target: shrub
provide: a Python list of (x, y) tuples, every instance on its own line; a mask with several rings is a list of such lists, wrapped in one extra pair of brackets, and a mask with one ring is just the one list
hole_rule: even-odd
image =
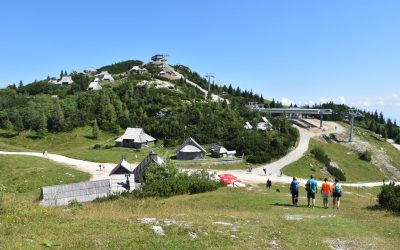
[(327, 167), (328, 172), (336, 178), (341, 181), (346, 181), (346, 177), (344, 173), (338, 168), (333, 167), (329, 165)]
[(327, 155), (323, 149), (319, 147), (316, 147), (312, 149), (311, 152), (317, 160), (324, 164), (324, 165), (328, 167), (331, 161), (331, 160)]
[(95, 144), (93, 147), (93, 149), (101, 149), (101, 145), (99, 144)]
[(193, 194), (217, 190), (222, 185), (217, 181), (213, 180), (208, 172), (204, 171), (195, 171), (190, 173), (186, 172), (179, 172), (175, 166), (171, 164), (167, 164), (163, 166), (159, 166), (156, 164), (151, 164), (145, 176), (145, 182), (141, 189), (132, 192), (135, 197), (168, 197), (183, 194)]
[(370, 162), (372, 158), (371, 153), (371, 152), (367, 150), (365, 151), (364, 152), (359, 154), (359, 158), (362, 160), (369, 162)]
[(99, 203), (107, 201), (112, 201), (120, 199), (122, 197), (127, 197), (131, 194), (127, 191), (125, 191), (120, 193), (114, 194), (112, 194), (105, 197), (97, 198), (92, 202), (99, 202)]
[(82, 203), (75, 199), (74, 199), (70, 201), (68, 205), (70, 208), (82, 208), (83, 204), (82, 206)]
[(394, 182), (389, 184), (389, 185), (382, 186), (382, 190), (378, 196), (378, 203), (381, 207), (392, 211), (399, 212), (400, 212), (400, 185), (395, 186)]

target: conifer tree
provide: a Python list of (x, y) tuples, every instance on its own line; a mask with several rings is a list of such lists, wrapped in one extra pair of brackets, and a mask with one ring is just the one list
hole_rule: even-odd
[(20, 134), (24, 129), (24, 127), (21, 115), (17, 114), (15, 118), (14, 128), (17, 133)]
[(92, 137), (96, 139), (98, 138), (99, 134), (99, 129), (97, 121), (97, 119), (96, 119), (93, 124), (92, 131)]
[(47, 130), (47, 118), (44, 113), (41, 113), (40, 118), (37, 129), (37, 134), (39, 137), (43, 137), (46, 134)]

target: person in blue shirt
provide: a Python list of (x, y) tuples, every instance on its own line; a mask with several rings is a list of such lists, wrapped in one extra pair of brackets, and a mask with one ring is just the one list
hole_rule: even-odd
[(296, 177), (293, 177), (293, 180), (290, 185), (290, 189), (292, 197), (292, 205), (294, 206), (298, 206), (298, 202), (299, 188), (299, 184), (300, 184)]
[(318, 185), (316, 180), (314, 180), (314, 176), (312, 175), (311, 175), (309, 180), (307, 181), (306, 186), (307, 195), (308, 203), (308, 207), (310, 207), (310, 200), (312, 200), (312, 208), (316, 207), (315, 206), (315, 195), (317, 192), (317, 187)]

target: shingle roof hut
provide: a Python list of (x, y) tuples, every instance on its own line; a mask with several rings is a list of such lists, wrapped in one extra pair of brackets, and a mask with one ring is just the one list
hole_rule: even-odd
[(159, 157), (156, 153), (152, 151), (149, 154), (133, 171), (135, 182), (140, 183), (144, 182), (145, 178), (145, 174), (147, 171), (148, 166), (152, 163), (155, 163), (160, 166), (164, 164), (164, 163), (163, 159)]
[(149, 135), (145, 133), (143, 128), (127, 128), (124, 134), (115, 140), (117, 146), (126, 147), (137, 148), (141, 148), (153, 145), (156, 139)]
[(234, 157), (236, 154), (236, 150), (230, 151), (229, 151), (224, 147), (223, 146), (218, 144), (214, 144), (212, 148), (212, 153), (213, 157), (221, 158), (228, 157)]
[(187, 160), (204, 159), (205, 157), (206, 150), (197, 143), (192, 137), (188, 137), (184, 142), (179, 148), (176, 153), (176, 156), (178, 160)]

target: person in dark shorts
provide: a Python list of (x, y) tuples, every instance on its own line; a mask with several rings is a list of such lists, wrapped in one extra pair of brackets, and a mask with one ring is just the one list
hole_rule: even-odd
[(315, 195), (317, 192), (317, 187), (318, 185), (316, 180), (315, 180), (313, 175), (311, 175), (309, 180), (307, 181), (306, 186), (307, 195), (308, 203), (308, 207), (310, 207), (310, 202), (311, 200), (312, 208), (316, 207), (315, 206)]
[(294, 206), (298, 206), (298, 202), (299, 188), (299, 184), (300, 184), (296, 177), (293, 177), (293, 179), (290, 185), (290, 189), (292, 197), (292, 205)]
[(266, 183), (266, 187), (267, 189), (271, 189), (272, 186), (272, 182), (269, 178)]
[(340, 206), (340, 198), (342, 195), (342, 186), (340, 184), (338, 179), (335, 179), (335, 183), (332, 186), (333, 205), (333, 209), (337, 208), (338, 210)]

